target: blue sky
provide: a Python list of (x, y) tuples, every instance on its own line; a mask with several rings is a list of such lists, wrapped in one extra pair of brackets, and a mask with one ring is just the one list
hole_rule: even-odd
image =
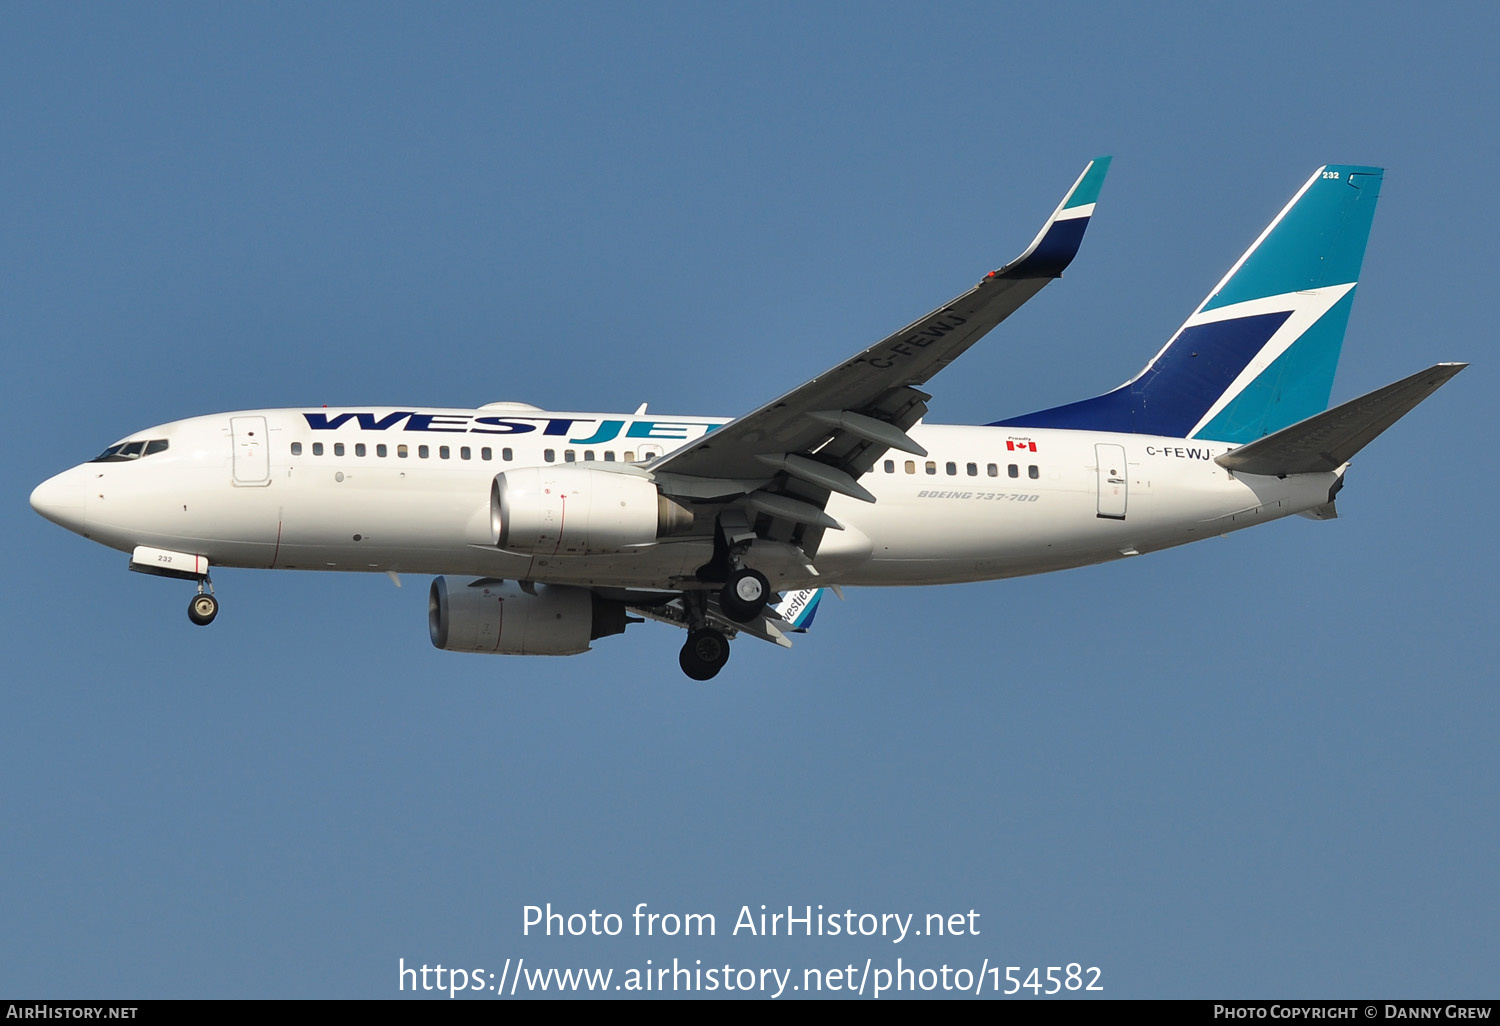
[[(676, 959), (742, 967), (1065, 965), (1099, 966), (1107, 997), (1493, 996), (1500, 840), (1492, 474), (1494, 202), (1497, 15), (1486, 8), (1376, 5), (537, 5), (4, 5), (0, 45), (0, 333), (6, 365), (4, 526), (16, 549), (3, 602), (5, 743), (0, 749), (0, 992), (14, 996), (395, 997), (398, 964), (642, 968)], [(126, 558), (47, 524), (25, 502), (34, 484), (143, 426), (214, 411), (327, 403), (469, 405), (510, 398), (558, 408), (736, 415), (762, 403), (945, 300), (1019, 251), (1090, 156), (1116, 157), (1082, 254), (1066, 275), (933, 383), (932, 422), (984, 422), (1105, 391), (1141, 366), (1313, 169), (1329, 161), (1388, 167), (1333, 398), (1344, 400), (1443, 359), (1474, 365), (1356, 460), (1333, 524), (1294, 519), (1147, 558), (1031, 579), (922, 590), (851, 590), (790, 653), (745, 642), (710, 686), (680, 677), (675, 630), (645, 624), (574, 659), (491, 659), (437, 652), (426, 639), (426, 579), (221, 571), (221, 618), (201, 631), (183, 615), (191, 586), (126, 573)], [(979, 936), (907, 940), (727, 936), (741, 905), (884, 913), (979, 912)], [(715, 913), (720, 935), (707, 939), (523, 937), (522, 907), (550, 902), (563, 911)]]

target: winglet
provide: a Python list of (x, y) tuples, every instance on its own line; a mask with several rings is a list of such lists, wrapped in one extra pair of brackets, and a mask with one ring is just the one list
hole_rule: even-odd
[(806, 589), (787, 593), (775, 608), (776, 615), (789, 624), (794, 631), (804, 632), (810, 627), (822, 597), (823, 589)]
[(988, 277), (1021, 278), (1058, 278), (1078, 252), (1111, 160), (1108, 155), (1092, 160), (1023, 254), (1000, 269), (991, 273)]

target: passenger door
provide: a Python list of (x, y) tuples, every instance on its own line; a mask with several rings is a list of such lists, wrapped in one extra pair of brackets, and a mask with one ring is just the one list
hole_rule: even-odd
[(1095, 447), (1096, 453), (1098, 490), (1097, 518), (1120, 520), (1126, 519), (1128, 496), (1128, 468), (1125, 449), (1122, 445), (1097, 443)]
[(268, 437), (265, 418), (261, 416), (242, 416), (230, 418), (233, 449), (233, 481), (235, 485), (252, 487), (268, 485), (270, 481)]

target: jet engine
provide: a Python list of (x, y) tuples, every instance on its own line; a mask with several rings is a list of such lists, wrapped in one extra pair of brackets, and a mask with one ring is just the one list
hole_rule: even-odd
[(491, 579), (456, 580), (451, 584), (443, 577), (435, 578), (429, 592), (429, 629), (433, 646), (450, 651), (530, 655), (571, 655), (589, 650), (591, 640), (623, 632), (628, 621), (624, 604), (601, 599), (585, 588), (542, 584), (529, 591), (519, 584)]
[(631, 474), (603, 471), (575, 465), (520, 468), (497, 474), (492, 490), (491, 523), (500, 548), (520, 553), (547, 555), (586, 555), (612, 553), (631, 546), (654, 543), (658, 538), (691, 528), (693, 516), (690, 510), (660, 494), (652, 480)]

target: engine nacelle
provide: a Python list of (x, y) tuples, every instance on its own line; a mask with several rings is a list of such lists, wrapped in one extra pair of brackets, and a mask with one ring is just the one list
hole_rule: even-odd
[(530, 655), (568, 655), (588, 651), (592, 640), (623, 632), (628, 621), (624, 604), (598, 598), (589, 589), (556, 585), (538, 585), (533, 595), (516, 583), (490, 579), (456, 580), (451, 587), (444, 577), (435, 578), (429, 592), (429, 630), (434, 647), (451, 651)]
[(542, 555), (583, 555), (619, 552), (627, 547), (651, 543), (663, 536), (684, 530), (692, 525), (692, 511), (663, 496), (649, 478), (570, 465), (523, 468), (506, 471), (496, 476), (492, 493), (492, 519), (499, 546), (509, 551)]

